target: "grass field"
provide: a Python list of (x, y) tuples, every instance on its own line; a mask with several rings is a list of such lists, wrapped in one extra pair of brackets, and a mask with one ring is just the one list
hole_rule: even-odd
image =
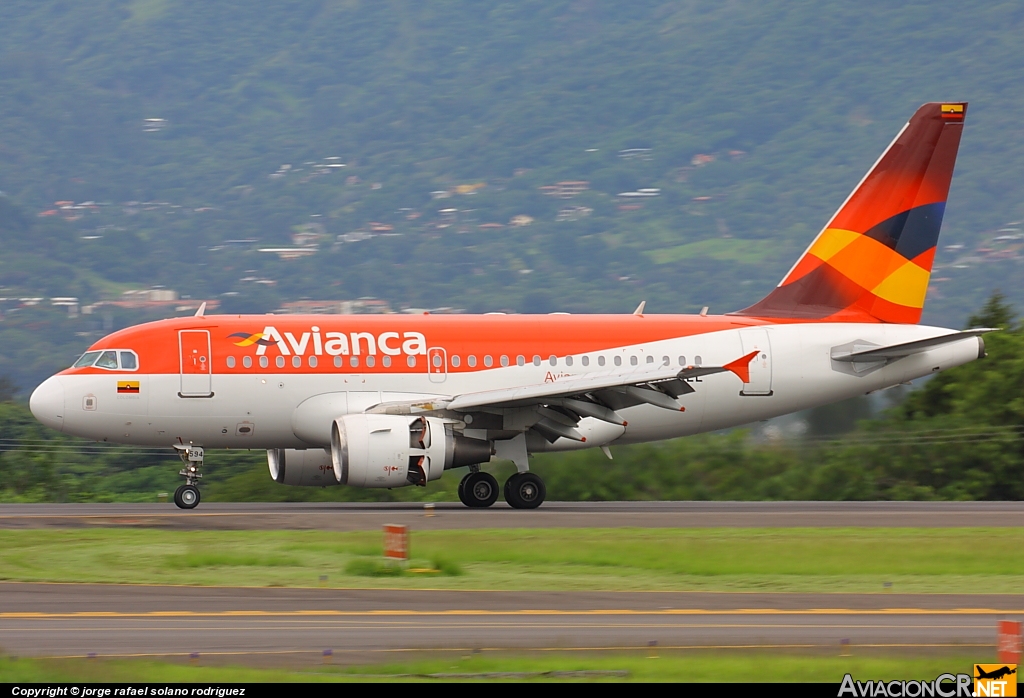
[(262, 586), (552, 590), (647, 590), (881, 592), (888, 581), (895, 592), (1018, 593), (1024, 588), (1024, 556), (1016, 555), (1024, 538), (1022, 529), (545, 529), (412, 532), (410, 567), (439, 571), (373, 577), (381, 551), (381, 534), (376, 532), (260, 531), (183, 532), (136, 529), (0, 531), (0, 580), (23, 581)]
[[(886, 657), (856, 657), (800, 656), (775, 652), (720, 652), (700, 651), (683, 654), (659, 652), (655, 658), (646, 653), (558, 653), (539, 657), (509, 654), (453, 656), (400, 663), (343, 667), (316, 665), (290, 669), (262, 669), (234, 666), (194, 666), (183, 663), (131, 660), (81, 659), (12, 659), (0, 657), (0, 682), (116, 682), (145, 681), (206, 683), (219, 682), (308, 682), (343, 681), (502, 680), (488, 673), (525, 672), (534, 676), (505, 677), (509, 680), (728, 682), (824, 682), (839, 683), (846, 672), (858, 680), (933, 679), (942, 673), (969, 673), (974, 662), (992, 659), (982, 656)], [(617, 672), (609, 676), (598, 675), (566, 677), (550, 676), (544, 672)]]

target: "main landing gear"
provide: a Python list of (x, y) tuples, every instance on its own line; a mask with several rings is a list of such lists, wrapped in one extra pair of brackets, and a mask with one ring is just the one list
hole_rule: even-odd
[[(546, 488), (541, 478), (532, 472), (517, 472), (506, 481), (503, 491), (505, 500), (511, 507), (519, 509), (533, 509), (539, 507), (546, 497)], [(467, 474), (459, 484), (458, 493), (460, 500), (467, 506), (473, 508), (485, 508), (494, 504), (498, 497), (498, 481), (491, 475), (478, 469)]]
[(176, 489), (174, 496), (174, 502), (180, 509), (193, 509), (199, 504), (201, 497), (197, 484), (202, 475), (199, 471), (203, 464), (204, 448), (192, 445), (186, 446), (174, 445), (186, 467), (179, 471), (179, 475), (186, 478), (186, 483)]

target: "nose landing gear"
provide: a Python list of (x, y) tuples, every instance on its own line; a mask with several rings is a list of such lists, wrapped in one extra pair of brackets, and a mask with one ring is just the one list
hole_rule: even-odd
[(202, 447), (191, 445), (174, 445), (185, 465), (183, 469), (179, 471), (179, 475), (186, 478), (186, 483), (177, 489), (174, 496), (174, 502), (180, 509), (193, 509), (199, 504), (201, 497), (197, 482), (203, 477), (199, 470), (203, 465), (204, 451)]

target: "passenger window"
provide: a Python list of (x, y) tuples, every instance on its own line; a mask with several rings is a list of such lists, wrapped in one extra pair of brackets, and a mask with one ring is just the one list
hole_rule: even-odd
[(87, 352), (82, 355), (79, 360), (75, 362), (74, 366), (75, 368), (92, 366), (94, 362), (101, 352), (97, 351)]
[(696, 355), (694, 360), (696, 366), (700, 366), (702, 363), (702, 358), (700, 355)]
[(375, 357), (371, 355), (366, 358), (366, 366), (369, 367), (374, 367), (375, 365)]
[(506, 367), (510, 364), (509, 359), (506, 355), (502, 355), (500, 358), (500, 362), (501, 366)]
[(522, 355), (518, 355), (516, 359), (516, 362), (518, 366), (524, 366), (526, 361), (525, 362), (525, 357)]
[(267, 368), (269, 364), (269, 359), (265, 356), (261, 356), (259, 360), (260, 367), (263, 368)]
[(472, 368), (476, 366), (477, 362), (475, 355), (470, 355), (467, 360), (468, 366)]
[(616, 367), (617, 366), (621, 366), (622, 360), (621, 356), (615, 356), (613, 360)]
[(598, 357), (598, 365), (603, 367), (606, 363), (606, 359), (603, 355)]
[(407, 365), (410, 367), (416, 367), (417, 361), (416, 357), (415, 355), (411, 355), (407, 357)]
[(567, 356), (565, 360), (567, 366), (572, 366), (573, 364), (573, 357), (571, 356)]
[(316, 368), (318, 364), (318, 360), (316, 356), (310, 356), (308, 360), (308, 365), (312, 368)]
[(451, 363), (453, 367), (457, 368), (460, 366), (461, 362), (459, 355), (453, 355), (451, 358)]
[(116, 369), (118, 368), (116, 352), (112, 351), (104, 351), (95, 364), (97, 368), (112, 369)]
[(536, 367), (541, 365), (541, 357), (538, 355), (534, 355), (533, 358), (533, 363)]
[(590, 361), (589, 356), (583, 356), (581, 360), (584, 367), (589, 366)]
[(339, 355), (334, 357), (333, 363), (336, 368), (341, 368), (343, 364), (343, 360), (341, 356)]
[(634, 366), (638, 365), (638, 359), (635, 355), (630, 357), (630, 363), (633, 367)]
[(681, 355), (678, 360), (681, 367), (685, 367), (687, 365), (686, 362), (686, 357)]
[(285, 365), (285, 360), (283, 356), (278, 356), (275, 362), (277, 367), (282, 369)]
[(667, 356), (663, 356), (663, 366), (667, 366), (666, 367), (670, 365), (670, 358)]
[(432, 358), (433, 367), (437, 368), (441, 367), (442, 363), (442, 359), (440, 354), (435, 354)]
[(138, 367), (137, 358), (134, 352), (128, 351), (120, 351), (120, 365), (123, 370), (136, 370)]
[(485, 355), (484, 359), (484, 363), (485, 367), (491, 367), (493, 364), (493, 360), (491, 356), (489, 355)]
[(382, 365), (386, 368), (391, 366), (392, 360), (391, 362), (391, 357), (387, 355), (385, 355), (382, 359)]
[(552, 354), (549, 358), (549, 363), (552, 367), (557, 365), (557, 357), (553, 355)]
[(252, 365), (252, 358), (249, 356), (245, 356), (242, 360), (243, 366), (246, 368), (250, 368)]
[(300, 356), (294, 356), (292, 359), (292, 364), (294, 368), (300, 368), (302, 363), (302, 360)]
[(351, 356), (349, 361), (350, 365), (350, 367), (358, 367), (359, 365), (359, 358), (355, 356)]
[(228, 356), (226, 360), (227, 367), (231, 369), (235, 368), (236, 360), (235, 362), (235, 357), (231, 356)]
[(652, 355), (648, 355), (646, 359), (646, 363), (650, 364), (654, 363), (654, 356)]

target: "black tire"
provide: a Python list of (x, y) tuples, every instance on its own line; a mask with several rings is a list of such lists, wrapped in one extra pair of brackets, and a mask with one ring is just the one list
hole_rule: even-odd
[(457, 490), (459, 499), (466, 507), (472, 506), (466, 498), (464, 489), (467, 479), (474, 473), (468, 473), (460, 482)]
[(515, 473), (506, 482), (504, 489), (504, 496), (509, 505), (518, 509), (534, 509), (540, 506), (546, 498), (546, 488), (541, 478), (535, 474), (530, 472)]
[(176, 490), (175, 498), (175, 502), (181, 509), (193, 509), (199, 504), (201, 497), (199, 489), (193, 485), (183, 485)]
[(468, 474), (462, 481), (461, 494), (462, 501), (470, 508), (484, 508), (489, 507), (497, 500), (499, 493), (498, 481), (490, 474), (482, 471)]

